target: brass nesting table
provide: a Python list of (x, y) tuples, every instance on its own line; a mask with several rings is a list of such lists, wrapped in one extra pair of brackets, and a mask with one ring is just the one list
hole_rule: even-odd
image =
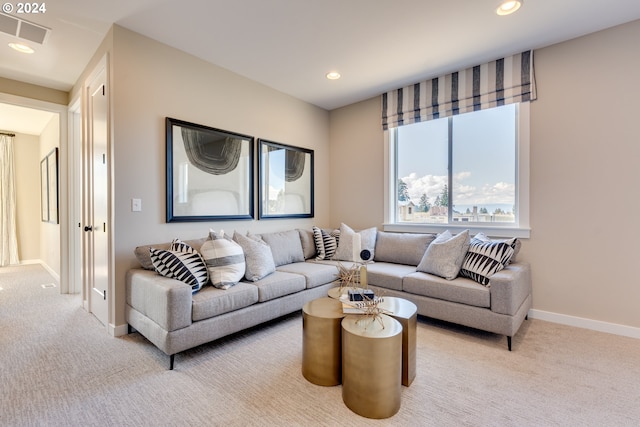
[(330, 298), (321, 298), (306, 303), (303, 308), (303, 350), (302, 373), (307, 380), (317, 385), (328, 386), (342, 384), (343, 402), (354, 412), (366, 417), (379, 419), (393, 416), (400, 409), (401, 385), (409, 386), (416, 376), (416, 333), (417, 307), (409, 301), (394, 297), (385, 297), (379, 306), (390, 313), (380, 315), (380, 321), (358, 314), (345, 316), (342, 311), (342, 304), (338, 287), (329, 291)]

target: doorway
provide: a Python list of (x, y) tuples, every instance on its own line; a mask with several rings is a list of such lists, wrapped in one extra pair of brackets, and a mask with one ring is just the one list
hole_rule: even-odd
[(53, 148), (62, 147), (61, 143), (66, 135), (66, 106), (59, 105), (0, 93), (0, 128), (14, 134), (14, 163), (16, 175), (17, 207), (17, 228), (20, 264), (40, 263), (60, 284), (60, 292), (67, 293), (66, 282), (62, 280), (61, 244), (62, 238), (61, 223), (43, 221), (41, 217), (41, 191), (40, 162)]

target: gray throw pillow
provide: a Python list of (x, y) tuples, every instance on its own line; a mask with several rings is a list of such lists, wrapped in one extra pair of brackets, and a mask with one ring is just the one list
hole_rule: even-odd
[(242, 247), (244, 253), (246, 266), (245, 278), (250, 281), (257, 281), (267, 276), (275, 271), (275, 264), (270, 246), (263, 241), (253, 237), (247, 237), (235, 232), (232, 239)]
[(456, 278), (460, 270), (466, 254), (469, 248), (470, 242), (469, 229), (461, 232), (454, 236), (447, 230), (439, 235), (428, 247), (420, 263), (417, 267), (417, 271), (433, 274), (444, 278), (448, 280), (452, 280)]
[(290, 230), (288, 231), (261, 234), (261, 238), (270, 246), (273, 256), (274, 262), (276, 267), (282, 265), (305, 261), (300, 236), (297, 230)]

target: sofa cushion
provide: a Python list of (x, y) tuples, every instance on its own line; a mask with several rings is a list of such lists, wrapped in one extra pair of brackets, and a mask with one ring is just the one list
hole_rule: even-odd
[(465, 256), (459, 275), (471, 279), (485, 286), (489, 286), (489, 282), (490, 276), (503, 269), (509, 262), (514, 252), (513, 242), (486, 242), (475, 238), (472, 239), (467, 253)]
[(227, 290), (223, 290), (215, 287), (206, 287), (200, 292), (193, 296), (192, 305), (192, 319), (194, 322), (213, 317), (249, 306), (258, 302), (258, 289), (254, 286), (245, 282), (241, 282)]
[(303, 253), (305, 260), (315, 258), (317, 254), (314, 236), (312, 230), (298, 229), (300, 236), (301, 243), (302, 245)]
[(261, 234), (260, 236), (271, 248), (274, 260), (275, 266), (278, 266), (295, 262), (300, 262), (304, 261), (304, 256), (300, 236), (297, 230), (290, 230), (288, 231)]
[(210, 230), (210, 236), (202, 245), (200, 251), (204, 259), (208, 269), (211, 282), (215, 287), (222, 289), (228, 289), (240, 281), (243, 277), (245, 273), (245, 260), (243, 251), (241, 246), (232, 240), (226, 238), (223, 233), (219, 234)]
[[(142, 245), (135, 248), (134, 253), (138, 261), (142, 267), (147, 270), (155, 270), (152, 262), (150, 256), (149, 249), (153, 247), (153, 248), (157, 249), (170, 250), (171, 242), (166, 242), (162, 243), (147, 245)], [(185, 243), (194, 248), (200, 248), (206, 239), (207, 238), (199, 238), (201, 239), (186, 240)]]
[(484, 308), (490, 308), (490, 291), (487, 287), (483, 286), (472, 280), (460, 277), (453, 280), (449, 280), (433, 275), (421, 272), (415, 272), (406, 276), (403, 281), (403, 290), (406, 292), (447, 301), (469, 305)]
[(339, 260), (361, 262), (360, 254), (363, 249), (369, 251), (370, 255), (369, 259), (373, 260), (375, 249), (376, 238), (377, 232), (377, 228), (373, 227), (357, 232), (343, 222), (340, 227), (340, 237), (338, 246), (332, 259)]
[(314, 235), (314, 239), (317, 253), (316, 260), (328, 260), (332, 259), (338, 246), (340, 234), (339, 230), (328, 231), (320, 229), (319, 227), (313, 226), (312, 230)]
[(264, 278), (251, 283), (257, 287), (258, 291), (259, 302), (264, 302), (304, 290), (306, 286), (306, 282), (304, 276), (277, 270), (274, 273), (269, 275)]
[(420, 263), (417, 267), (418, 271), (437, 275), (451, 281), (457, 277), (468, 249), (470, 243), (469, 230), (462, 231), (453, 237), (448, 230), (438, 235), (428, 247)]
[(256, 281), (275, 271), (275, 265), (271, 249), (267, 243), (260, 239), (243, 236), (235, 231), (233, 238), (242, 248), (245, 258), (245, 278), (250, 281)]
[(205, 263), (200, 254), (192, 248), (189, 252), (185, 251), (169, 250), (150, 248), (149, 251), (152, 263), (157, 273), (165, 277), (176, 279), (190, 286), (193, 293), (198, 292), (207, 282), (209, 278)]
[(395, 263), (416, 266), (420, 263), (425, 252), (430, 243), (435, 239), (436, 234), (400, 233), (379, 231), (377, 235), (374, 260), (377, 261)]
[(403, 291), (403, 278), (409, 274), (416, 272), (416, 266), (383, 262), (377, 262), (372, 264), (367, 264), (367, 274), (368, 284), (374, 286), (400, 291)]
[(324, 264), (313, 261), (307, 261), (309, 262), (294, 263), (281, 266), (277, 268), (277, 270), (302, 275), (305, 279), (307, 289), (326, 284), (337, 280), (338, 269), (333, 265)]

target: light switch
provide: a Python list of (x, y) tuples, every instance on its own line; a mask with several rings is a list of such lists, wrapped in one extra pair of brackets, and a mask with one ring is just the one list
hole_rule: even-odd
[(142, 209), (141, 203), (141, 199), (138, 199), (134, 198), (132, 199), (131, 200), (131, 208), (132, 212), (140, 212)]

